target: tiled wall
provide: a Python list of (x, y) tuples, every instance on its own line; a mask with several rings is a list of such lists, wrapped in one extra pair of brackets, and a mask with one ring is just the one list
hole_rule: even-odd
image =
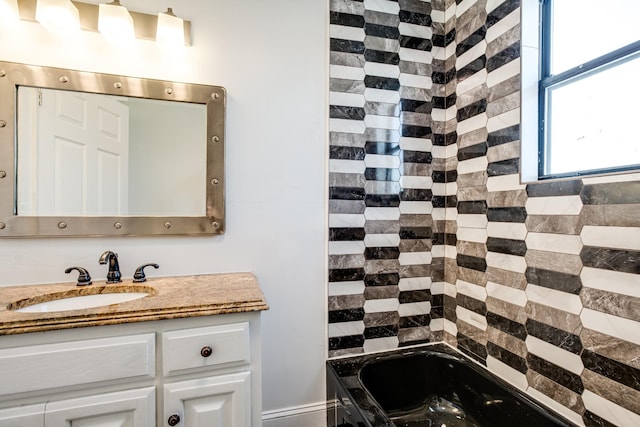
[(330, 356), (392, 348), (421, 342), (445, 340), (578, 423), (589, 426), (640, 426), (640, 175), (634, 174), (525, 185), (519, 182), (520, 124), (520, 0), (357, 1), (331, 0), (331, 133), (329, 333)]

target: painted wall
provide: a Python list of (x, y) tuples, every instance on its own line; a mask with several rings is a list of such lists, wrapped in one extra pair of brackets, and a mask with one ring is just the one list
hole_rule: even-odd
[(312, 0), (230, 1), (184, 0), (179, 5), (165, 1), (140, 0), (123, 4), (141, 12), (156, 13), (171, 5), (177, 15), (192, 21), (193, 46), (180, 51), (163, 51), (150, 42), (138, 41), (126, 46), (110, 46), (98, 34), (84, 33), (82, 37), (66, 40), (50, 35), (34, 23), (23, 23), (13, 31), (0, 30), (0, 59), (8, 61), (224, 86), (228, 90), (226, 152), (227, 233), (218, 237), (25, 239), (0, 240), (0, 286), (71, 280), (63, 271), (70, 265), (85, 265), (96, 279), (106, 275), (106, 267), (98, 265), (98, 258), (104, 250), (118, 251), (123, 275), (130, 278), (137, 264), (156, 261), (162, 267), (151, 274), (172, 275), (243, 271), (252, 271), (260, 281), (271, 309), (263, 314), (263, 408), (266, 412), (324, 402), (325, 318), (325, 192), (326, 52), (327, 12), (325, 3)]
[[(431, 280), (425, 280), (424, 301), (432, 301), (431, 311), (422, 314), (432, 335), (424, 340), (438, 341), (440, 330), (444, 339), (511, 382), (582, 426), (631, 426), (640, 425), (640, 266), (640, 174), (625, 174), (525, 185), (520, 182), (520, 44), (521, 0), (436, 0), (430, 2), (432, 37), (428, 119), (432, 129), (424, 135), (432, 160), (418, 175), (431, 180), (431, 223), (433, 234), (425, 245), (431, 244)], [(374, 227), (365, 211), (360, 223), (332, 223), (330, 237), (345, 236), (351, 251), (347, 259), (330, 248), (329, 319), (330, 355), (369, 351), (367, 341), (376, 339), (367, 323), (373, 308), (384, 308), (375, 317), (387, 319), (385, 345), (391, 348), (408, 344), (403, 340), (402, 289), (382, 303), (366, 278), (370, 234), (377, 234), (384, 224)], [(333, 40), (331, 64), (348, 66), (352, 69), (339, 69), (350, 81), (348, 85), (331, 77), (331, 91), (348, 93), (354, 88), (367, 87), (367, 57), (377, 57), (366, 51), (375, 45), (366, 28), (367, 19), (376, 16), (359, 2), (346, 0), (331, 2), (335, 25), (364, 28), (363, 52), (345, 52), (343, 48), (363, 36), (357, 30), (332, 28), (332, 36), (347, 40)], [(360, 196), (364, 202), (372, 177), (382, 176), (391, 183), (400, 182), (409, 172), (402, 150), (386, 155), (398, 157), (398, 174), (367, 174), (365, 167), (357, 170), (357, 159), (332, 157), (330, 163), (342, 159), (341, 170), (352, 172), (349, 181), (343, 178), (331, 194), (347, 194), (352, 203)], [(384, 225), (397, 243), (403, 217), (401, 207), (399, 216)], [(402, 11), (417, 6), (422, 2), (400, 0), (398, 18), (403, 19)], [(342, 125), (355, 140), (370, 130)], [(404, 121), (405, 100), (396, 100), (398, 109), (390, 115)], [(388, 40), (388, 59), (405, 33), (401, 30), (395, 40)], [(331, 98), (331, 111), (339, 110), (341, 97)], [(331, 134), (332, 149), (346, 144)], [(358, 182), (365, 191), (355, 192), (347, 182)], [(394, 269), (403, 277), (403, 263), (396, 261)], [(331, 197), (330, 208), (345, 206)], [(366, 270), (360, 277), (354, 274), (358, 268)], [(400, 201), (404, 190), (395, 193)]]

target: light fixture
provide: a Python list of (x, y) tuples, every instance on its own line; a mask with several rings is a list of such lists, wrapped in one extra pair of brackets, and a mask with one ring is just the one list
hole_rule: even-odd
[(0, 26), (13, 26), (17, 24), (20, 20), (19, 11), (18, 7), (17, 0), (0, 0)]
[(79, 10), (74, 6), (70, 0), (37, 0), (35, 19), (49, 31), (56, 34), (65, 35), (77, 32), (80, 30)]
[(157, 28), (156, 33), (156, 43), (161, 45), (172, 46), (184, 46), (185, 42), (184, 31), (184, 21), (176, 16), (173, 12), (171, 8), (168, 8), (166, 12), (158, 14)]
[(135, 39), (134, 22), (126, 7), (122, 6), (119, 0), (115, 0), (109, 3), (99, 5), (98, 29), (107, 40), (114, 42), (123, 42)]

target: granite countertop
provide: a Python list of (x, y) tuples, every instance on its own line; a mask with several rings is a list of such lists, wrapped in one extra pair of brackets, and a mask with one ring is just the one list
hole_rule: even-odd
[[(92, 326), (110, 325), (136, 322), (268, 310), (268, 306), (261, 289), (254, 275), (250, 273), (229, 273), (205, 275), (149, 278), (144, 283), (133, 283), (130, 278), (116, 284), (107, 284), (103, 281), (95, 281), (90, 286), (78, 286), (74, 283), (67, 283), (0, 287), (0, 335), (4, 335)], [(148, 292), (148, 296), (135, 300), (118, 304), (76, 310), (35, 313), (16, 312), (16, 308), (66, 297), (115, 292)]]

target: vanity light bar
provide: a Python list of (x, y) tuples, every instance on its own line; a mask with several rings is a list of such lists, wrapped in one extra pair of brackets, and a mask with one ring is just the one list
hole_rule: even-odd
[[(147, 40), (155, 41), (156, 37), (158, 21), (158, 15), (153, 15), (128, 10), (133, 20), (136, 38)], [(99, 5), (80, 2), (72, 0), (73, 5), (78, 9), (81, 29), (88, 31), (98, 32), (99, 12)], [(20, 13), (20, 19), (27, 21), (37, 22), (35, 18), (37, 4), (37, 0), (18, 0), (18, 4)], [(191, 46), (191, 22), (184, 19), (184, 46)]]

